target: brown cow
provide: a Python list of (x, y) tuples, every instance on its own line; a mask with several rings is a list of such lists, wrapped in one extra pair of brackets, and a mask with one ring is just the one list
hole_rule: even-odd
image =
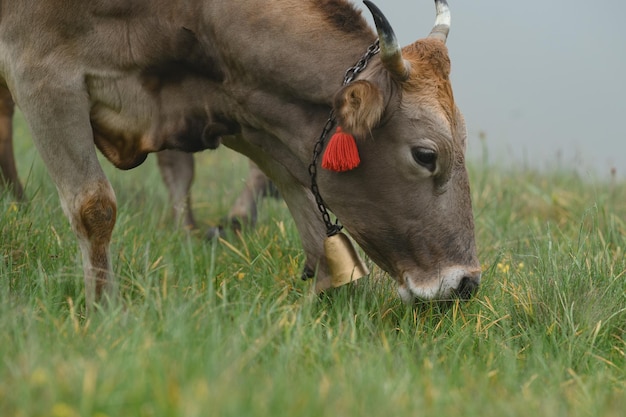
[(116, 217), (116, 197), (97, 160), (94, 143), (114, 165), (125, 170), (141, 164), (148, 153), (172, 148), (190, 152), (217, 146), (219, 141), (251, 158), (276, 183), (296, 222), (307, 257), (306, 268), (317, 272), (317, 290), (332, 286), (322, 245), (327, 231), (311, 192), (309, 166), (319, 133), (332, 109), (345, 133), (356, 136), (360, 165), (344, 173), (318, 168), (317, 183), (324, 201), (369, 256), (398, 281), (401, 297), (446, 298), (456, 293), (467, 297), (480, 282), (480, 267), (476, 255), (468, 179), (464, 161), (466, 133), (463, 119), (454, 102), (449, 79), (450, 66), (445, 41), (449, 27), (449, 11), (445, 0), (436, 0), (437, 19), (429, 37), (400, 49), (386, 19), (370, 1), (364, 1), (374, 15), (380, 39), (380, 52), (354, 82), (340, 87), (343, 74), (374, 43), (375, 34), (351, 4), (344, 0), (213, 1), (209, 0), (63, 0), (0, 0), (0, 73), (27, 119), (35, 142), (58, 189), (61, 203), (77, 236), (83, 256), (87, 301), (92, 302), (112, 287), (109, 244)]
[[(167, 187), (174, 212), (174, 216), (178, 223), (188, 229), (197, 229), (191, 206), (190, 190), (194, 175), (194, 161), (193, 154), (172, 150), (164, 150), (157, 153), (158, 166), (163, 180)], [(249, 166), (249, 171), (244, 188), (240, 193), (222, 224), (208, 230), (205, 236), (209, 239), (222, 234), (225, 227), (237, 232), (246, 227), (253, 227), (257, 220), (257, 204), (261, 198), (268, 197), (278, 198), (279, 194), (269, 178), (261, 171), (257, 165), (250, 161)]]
[[(197, 227), (191, 208), (190, 190), (194, 174), (194, 160), (192, 154), (174, 150), (164, 150), (156, 154), (160, 173), (168, 191), (173, 210), (176, 223), (187, 229), (196, 229)], [(267, 196), (278, 197), (275, 188), (271, 182), (255, 164), (251, 162), (249, 166), (250, 170), (245, 186), (232, 207), (224, 224), (208, 231), (206, 236), (210, 238), (221, 232), (223, 227), (232, 227), (236, 232), (244, 226), (255, 226), (257, 218), (257, 203), (260, 198)], [(12, 135), (13, 125), (14, 103), (7, 87), (0, 86), (0, 192), (7, 188), (19, 202), (24, 199), (24, 191), (18, 177), (14, 156)]]
[[(194, 175), (194, 161), (193, 154), (174, 150), (164, 150), (156, 153), (160, 173), (168, 191), (177, 223), (188, 229), (198, 229), (191, 207), (190, 191)], [(249, 162), (249, 171), (244, 188), (238, 196), (222, 224), (207, 231), (206, 237), (210, 239), (215, 236), (222, 233), (224, 228), (230, 228), (234, 231), (239, 231), (244, 227), (253, 227), (257, 220), (257, 204), (260, 199), (267, 196), (278, 197), (277, 191), (271, 181), (259, 168), (255, 163)]]

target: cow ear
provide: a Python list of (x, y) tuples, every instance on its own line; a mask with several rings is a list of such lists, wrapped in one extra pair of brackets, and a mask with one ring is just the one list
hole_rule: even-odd
[(335, 98), (334, 105), (335, 113), (338, 119), (339, 125), (346, 131), (358, 138), (365, 138), (379, 122), (381, 118), (384, 109), (383, 96), (379, 88), (371, 82), (363, 80), (357, 80), (343, 87), (337, 94)]

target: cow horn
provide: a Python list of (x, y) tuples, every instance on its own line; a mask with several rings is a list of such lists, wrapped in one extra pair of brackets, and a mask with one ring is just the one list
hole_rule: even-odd
[(410, 64), (403, 59), (401, 49), (391, 26), (386, 18), (378, 7), (368, 0), (364, 0), (364, 3), (368, 8), (372, 14), (379, 38), (380, 42), (380, 54), (381, 60), (385, 68), (397, 79), (403, 81), (408, 78), (410, 70)]
[(436, 18), (435, 23), (428, 37), (441, 40), (445, 43), (449, 32), (450, 28), (451, 17), (449, 8), (446, 0), (435, 0), (436, 10)]

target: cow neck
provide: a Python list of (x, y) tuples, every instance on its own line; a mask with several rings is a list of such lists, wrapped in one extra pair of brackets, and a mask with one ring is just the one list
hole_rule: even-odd
[[(336, 22), (319, 4), (325, 2), (304, 2), (293, 0), (279, 2), (255, 1), (242, 2), (237, 8), (246, 18), (245, 25), (234, 19), (229, 2), (206, 2), (206, 24), (213, 28), (209, 31), (203, 31), (200, 36), (204, 47), (218, 56), (225, 71), (227, 85), (242, 90), (243, 94), (258, 94), (261, 90), (285, 99), (295, 99), (315, 105), (330, 105), (338, 84), (336, 77), (350, 64), (352, 52), (364, 50), (377, 37), (363, 19), (363, 27), (357, 30), (339, 29)], [(297, 7), (312, 7), (313, 14), (285, 12), (283, 3), (290, 3), (290, 9)], [(352, 17), (362, 20), (358, 12)]]
[[(321, 195), (317, 183), (317, 164), (327, 138), (330, 132), (336, 126), (336, 117), (333, 109), (331, 109), (328, 119), (322, 130), (321, 134), (314, 147), (312, 163), (309, 166), (309, 174), (311, 178), (311, 190), (314, 196), (326, 227), (328, 237), (334, 236), (340, 232), (343, 227), (339, 223), (337, 218), (334, 224), (331, 220), (330, 215)], [(343, 82), (344, 87), (353, 81), (359, 73), (363, 71), (367, 66), (371, 58), (380, 51), (378, 38), (368, 49), (358, 62), (346, 71)]]

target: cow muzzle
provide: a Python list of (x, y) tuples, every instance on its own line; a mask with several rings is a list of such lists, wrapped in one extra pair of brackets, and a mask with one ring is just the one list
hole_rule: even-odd
[(481, 273), (480, 269), (467, 268), (463, 267), (450, 267), (442, 270), (430, 279), (424, 280), (410, 274), (404, 274), (403, 281), (398, 288), (398, 292), (404, 303), (411, 304), (418, 300), (439, 300), (443, 301), (455, 299), (468, 300), (475, 294), (480, 284), (481, 277)]

